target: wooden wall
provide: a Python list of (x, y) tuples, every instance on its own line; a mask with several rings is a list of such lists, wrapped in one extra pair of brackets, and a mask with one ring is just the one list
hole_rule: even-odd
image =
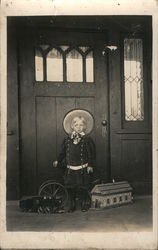
[(17, 47), (16, 34), (16, 30), (13, 25), (8, 28), (7, 47), (7, 68), (8, 72), (7, 77), (7, 100), (8, 98), (7, 107), (7, 121), (8, 119), (7, 128), (8, 129), (7, 136), (7, 199), (11, 200), (16, 199), (19, 197), (19, 190), (20, 184), (19, 186), (20, 181), (19, 174), (19, 133), (18, 100), (18, 73), (17, 66), (18, 68), (17, 57)]

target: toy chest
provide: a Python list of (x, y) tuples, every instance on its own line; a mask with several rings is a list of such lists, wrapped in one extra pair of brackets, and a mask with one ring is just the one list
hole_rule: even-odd
[(91, 192), (91, 208), (94, 209), (104, 208), (115, 207), (127, 204), (132, 203), (133, 198), (132, 193), (132, 188), (128, 182), (126, 181), (121, 181), (123, 182), (118, 182), (103, 184), (99, 184), (94, 187)]

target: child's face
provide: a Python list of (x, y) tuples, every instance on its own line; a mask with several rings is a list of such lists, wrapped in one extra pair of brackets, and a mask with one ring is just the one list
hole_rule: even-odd
[(84, 131), (85, 127), (85, 125), (82, 120), (76, 119), (76, 120), (73, 124), (72, 128), (75, 132), (80, 133)]

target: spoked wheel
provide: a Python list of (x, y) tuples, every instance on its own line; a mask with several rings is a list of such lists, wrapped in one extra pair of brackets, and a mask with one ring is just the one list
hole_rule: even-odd
[(53, 181), (48, 181), (44, 183), (40, 186), (39, 190), (39, 194), (40, 196), (49, 198), (53, 199), (60, 204), (61, 207), (63, 207), (66, 203), (68, 200), (68, 193), (64, 186), (61, 184), (57, 182)]

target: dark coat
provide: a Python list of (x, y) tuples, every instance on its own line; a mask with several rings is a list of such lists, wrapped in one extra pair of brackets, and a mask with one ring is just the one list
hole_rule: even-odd
[[(82, 165), (88, 162), (88, 166), (95, 167), (95, 154), (96, 156), (95, 149), (95, 145), (91, 137), (85, 136), (83, 136), (78, 144), (73, 144), (73, 140), (69, 136), (63, 141), (62, 145), (62, 149), (57, 159), (60, 165), (64, 162), (66, 166), (69, 165), (75, 166)], [(69, 187), (81, 187), (88, 188), (89, 182), (89, 175), (87, 171), (87, 168), (82, 168), (84, 169), (76, 170), (66, 169), (65, 176), (65, 185)]]

